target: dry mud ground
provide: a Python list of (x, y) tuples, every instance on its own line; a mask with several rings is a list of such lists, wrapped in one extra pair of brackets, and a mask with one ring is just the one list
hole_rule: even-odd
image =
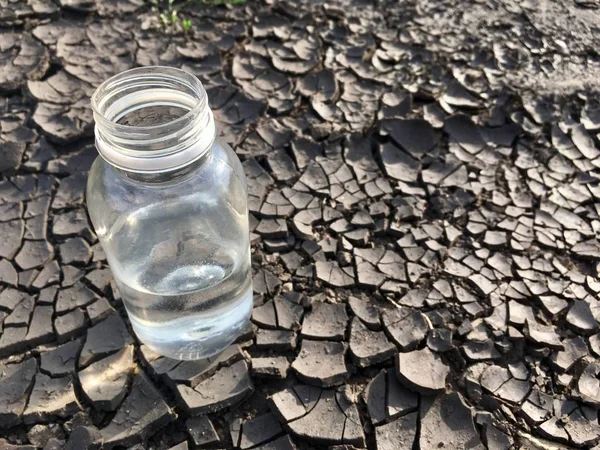
[[(303, 449), (549, 449), (592, 448), (599, 443), (600, 371), (599, 232), (600, 194), (599, 13), (597, 1), (252, 1), (236, 7), (191, 8), (185, 13), (194, 23), (188, 33), (157, 31), (158, 18), (142, 0), (0, 0), (0, 432), (2, 449), (180, 448)], [(83, 186), (95, 155), (89, 95), (101, 81), (127, 68), (157, 64), (181, 67), (197, 75), (207, 88), (222, 138), (231, 143), (242, 160), (249, 180), (255, 301), (252, 325), (234, 346), (213, 360), (182, 363), (155, 355), (136, 340), (86, 212)]]

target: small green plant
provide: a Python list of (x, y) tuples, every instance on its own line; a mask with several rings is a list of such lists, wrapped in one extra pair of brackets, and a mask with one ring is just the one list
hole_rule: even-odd
[(192, 20), (188, 18), (183, 18), (182, 21), (182, 28), (184, 32), (185, 33), (187, 34), (191, 28), (192, 26)]
[(178, 22), (178, 10), (175, 6), (175, 0), (167, 0), (163, 1), (159, 0), (150, 0), (150, 4), (152, 5), (152, 10), (156, 13), (161, 24), (162, 28), (167, 29), (169, 28)]
[(165, 30), (169, 30), (180, 23), (181, 29), (186, 34), (192, 29), (192, 19), (188, 17), (180, 16), (180, 10), (189, 5), (201, 3), (206, 6), (216, 6), (230, 4), (244, 4), (248, 0), (149, 0), (152, 7), (152, 10), (156, 12), (162, 28)]

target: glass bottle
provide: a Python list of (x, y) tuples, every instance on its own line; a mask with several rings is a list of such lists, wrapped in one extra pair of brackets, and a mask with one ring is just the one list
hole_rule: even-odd
[(239, 159), (228, 145), (215, 138), (215, 122), (208, 104), (206, 92), (198, 79), (182, 70), (164, 67), (144, 67), (123, 72), (104, 82), (92, 96), (97, 150), (99, 154), (90, 171), (87, 187), (87, 202), (89, 214), (105, 253), (133, 327), (139, 339), (157, 353), (176, 359), (201, 359), (218, 353), (234, 341), (247, 324), (253, 307), (252, 291), (246, 179)]

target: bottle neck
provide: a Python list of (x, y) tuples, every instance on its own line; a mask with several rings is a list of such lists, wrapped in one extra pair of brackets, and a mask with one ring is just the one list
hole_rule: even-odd
[[(181, 70), (163, 67), (145, 67), (127, 71), (109, 79), (100, 86), (92, 96), (92, 104), (95, 122), (96, 146), (100, 154), (109, 164), (133, 177), (160, 180), (181, 172), (184, 168), (201, 159), (209, 150), (215, 138), (215, 122), (208, 104), (206, 92), (197, 78)], [(177, 118), (163, 117), (153, 117), (154, 125), (120, 124), (132, 115), (144, 116), (144, 110), (155, 110), (161, 106), (183, 112)]]
[(137, 172), (124, 170), (113, 165), (113, 168), (123, 176), (140, 183), (151, 184), (164, 184), (178, 182), (187, 179), (188, 175), (192, 174), (202, 167), (210, 158), (212, 155), (212, 147), (203, 153), (199, 158), (183, 166), (166, 171), (156, 172)]

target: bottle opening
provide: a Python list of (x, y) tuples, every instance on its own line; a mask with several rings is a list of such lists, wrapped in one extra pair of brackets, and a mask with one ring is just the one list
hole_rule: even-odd
[(122, 125), (134, 127), (149, 127), (166, 124), (180, 118), (189, 112), (189, 110), (179, 106), (163, 105), (155, 105), (141, 108), (127, 112), (120, 117), (116, 123)]
[(215, 137), (214, 119), (208, 105), (206, 92), (201, 83), (196, 77), (182, 70), (165, 67), (144, 67), (126, 71), (107, 80), (91, 96), (95, 122), (96, 147), (103, 158), (115, 167), (132, 172), (151, 173), (170, 171), (187, 165), (201, 157), (211, 146)]

